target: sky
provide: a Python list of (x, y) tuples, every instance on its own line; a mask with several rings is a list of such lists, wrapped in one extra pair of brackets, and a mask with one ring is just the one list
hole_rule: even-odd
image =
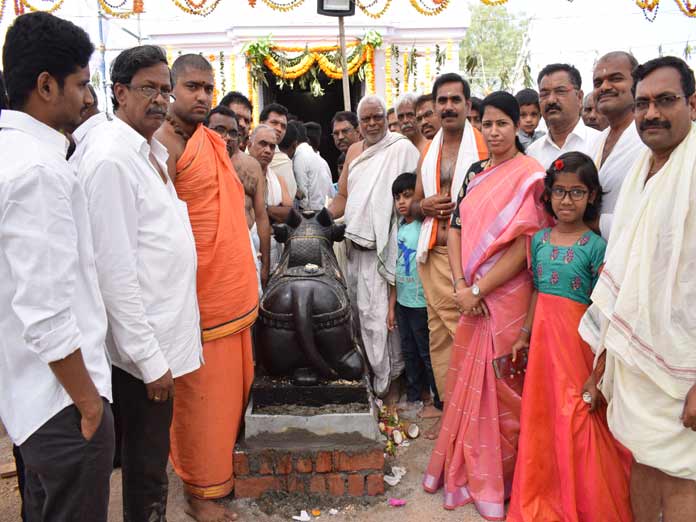
[[(663, 55), (672, 54), (682, 57), (687, 42), (691, 41), (695, 51), (689, 64), (696, 67), (696, 18), (688, 18), (680, 12), (675, 0), (661, 0), (655, 22), (648, 22), (633, 0), (510, 0), (506, 5), (511, 12), (522, 13), (531, 18), (528, 47), (533, 76), (548, 62), (565, 62), (574, 64), (583, 75), (583, 86), (586, 92), (591, 88), (591, 72), (594, 61), (604, 53), (615, 50), (631, 50), (640, 63), (657, 56), (661, 45)], [(246, 0), (223, 0), (217, 10), (208, 18), (195, 17), (179, 11), (170, 0), (145, 0), (147, 13), (142, 16), (141, 34), (177, 32), (222, 31), (234, 26), (234, 19), (241, 14), (253, 13), (261, 25), (263, 20), (278, 20), (278, 16), (259, 0), (255, 9), (251, 12)], [(65, 6), (56, 13), (86, 28), (97, 39), (96, 11), (97, 0), (65, 0)], [(112, 34), (107, 41), (118, 41), (117, 46), (135, 45), (137, 41), (120, 29), (138, 32), (137, 22), (133, 20), (111, 22), (108, 31)], [(410, 4), (399, 10), (399, 3), (407, 4), (409, 0), (394, 0), (386, 16), (398, 23), (400, 17), (415, 13)], [(2, 38), (13, 17), (12, 2), (6, 0), (5, 12), (0, 25)], [(444, 11), (441, 17), (460, 13), (464, 0), (451, 0), (452, 6)], [(313, 15), (309, 6), (303, 6), (306, 18), (316, 16), (318, 22), (327, 18)], [(419, 17), (425, 27), (436, 17)], [(36, 5), (49, 6), (48, 0), (31, 0)], [(305, 0), (307, 4), (314, 4), (314, 0)], [(297, 23), (296, 14), (290, 23)]]

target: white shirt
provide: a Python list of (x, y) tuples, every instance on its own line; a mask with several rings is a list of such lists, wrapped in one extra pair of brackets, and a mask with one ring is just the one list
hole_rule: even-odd
[(313, 149), (310, 144), (305, 142), (298, 145), (293, 158), (293, 167), (298, 189), (303, 192), (304, 198), (300, 200), (300, 207), (307, 210), (321, 210), (325, 205), (326, 198), (332, 196), (332, 181), (330, 168), (324, 159), (317, 153)]
[(0, 120), (0, 249), (0, 416), (14, 443), (20, 445), (48, 420), (73, 402), (50, 368), (48, 364), (63, 359), (79, 348), (86, 368), (100, 395), (111, 400), (111, 373), (104, 345), (107, 323), (105, 308), (99, 292), (86, 199), (83, 190), (65, 159), (69, 143), (62, 134), (22, 112), (3, 110)]
[(145, 138), (117, 117), (112, 121), (101, 124), (91, 130), (81, 142), (80, 162), (75, 165), (88, 200), (99, 281), (109, 320), (108, 350), (113, 364), (146, 383), (154, 381), (171, 369), (173, 376), (178, 377), (199, 368), (202, 354), (199, 314), (196, 295), (196, 251), (185, 202), (178, 200), (171, 179), (165, 184), (151, 161), (151, 155), (165, 174), (168, 155), (166, 150), (154, 137), (149, 145)]
[[(614, 210), (624, 179), (632, 170), (632, 166), (646, 148), (639, 136), (635, 124), (631, 123), (623, 132), (617, 141), (609, 155), (599, 169), (599, 180), (604, 192), (602, 203), (601, 214), (599, 223), (601, 235), (608, 240), (612, 222)], [(604, 148), (610, 129), (608, 128), (601, 133), (595, 159), (596, 165), (600, 165)]]
[(98, 113), (81, 124), (72, 134), (73, 141), (75, 142), (76, 147), (74, 152), (69, 161), (74, 165), (81, 161), (81, 156), (85, 149), (85, 148), (79, 146), (89, 132), (102, 123), (109, 121), (113, 118), (106, 113)]
[(579, 117), (578, 122), (572, 131), (568, 136), (562, 147), (558, 147), (553, 141), (549, 133), (533, 142), (526, 150), (526, 154), (536, 159), (546, 169), (562, 154), (567, 152), (576, 151), (584, 153), (593, 158), (601, 136), (600, 132), (584, 125), (583, 121)]
[(293, 170), (293, 162), (289, 157), (277, 147), (269, 167), (273, 169), (277, 175), (283, 178), (291, 199), (294, 200), (297, 192), (297, 184)]

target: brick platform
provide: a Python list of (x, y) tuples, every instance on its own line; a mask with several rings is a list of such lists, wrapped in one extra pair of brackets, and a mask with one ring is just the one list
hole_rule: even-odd
[(269, 491), (285, 491), (291, 493), (327, 494), (333, 496), (376, 496), (384, 493), (384, 456), (382, 444), (352, 434), (337, 436), (318, 436), (302, 430), (291, 430), (287, 433), (255, 437), (238, 444), (234, 456), (235, 496), (239, 498), (249, 497), (256, 498)]

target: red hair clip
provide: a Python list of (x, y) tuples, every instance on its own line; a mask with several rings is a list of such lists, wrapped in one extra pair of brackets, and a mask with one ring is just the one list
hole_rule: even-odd
[(563, 160), (559, 159), (557, 159), (554, 163), (554, 169), (557, 171), (562, 171), (564, 168), (564, 164)]

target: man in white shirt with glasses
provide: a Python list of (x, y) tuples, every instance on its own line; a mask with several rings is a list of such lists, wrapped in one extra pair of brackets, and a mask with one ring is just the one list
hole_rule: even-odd
[(88, 199), (97, 270), (109, 321), (108, 347), (113, 366), (113, 383), (116, 420), (121, 429), (120, 451), (122, 467), (124, 517), (127, 521), (165, 520), (168, 483), (166, 469), (170, 446), (170, 427), (173, 411), (174, 379), (198, 369), (202, 358), (200, 323), (196, 294), (196, 249), (185, 203), (179, 200), (167, 170), (168, 152), (152, 135), (164, 121), (172, 95), (170, 73), (164, 51), (157, 46), (145, 45), (123, 51), (112, 64), (111, 75), (115, 118), (92, 129), (80, 143), (75, 155), (80, 159), (76, 169)]

